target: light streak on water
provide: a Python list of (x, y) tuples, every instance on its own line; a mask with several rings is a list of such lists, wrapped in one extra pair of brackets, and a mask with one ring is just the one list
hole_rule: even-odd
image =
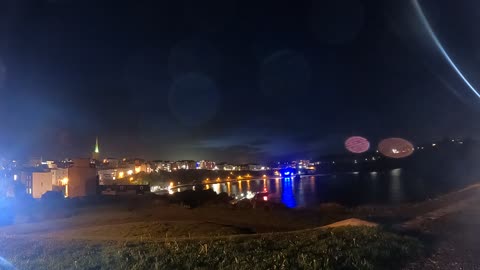
[(420, 5), (418, 1), (419, 0), (412, 0), (415, 9), (422, 23), (425, 27), (427, 31), (436, 45), (447, 61), (454, 70), (458, 75), (466, 84), (475, 95), (480, 98), (480, 94), (479, 93), (471, 84), (456, 65), (455, 64), (441, 43), (433, 30)]

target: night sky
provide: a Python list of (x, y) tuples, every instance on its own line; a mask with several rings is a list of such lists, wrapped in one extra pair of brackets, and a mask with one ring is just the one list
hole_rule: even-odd
[[(344, 153), (343, 142), (351, 135), (365, 136), (375, 147), (381, 138), (402, 137), (416, 144), (451, 136), (466, 136), (477, 138), (480, 133), (478, 121), (480, 101), (447, 63), (416, 14), (411, 1), (359, 0), (303, 1), (212, 1), (184, 0), (166, 1), (36, 0), (2, 0), (0, 6), (0, 155), (6, 157), (43, 156), (47, 158), (90, 156), (97, 134), (102, 155), (118, 157), (133, 156), (151, 159), (207, 159), (236, 162), (263, 161), (291, 158), (313, 158), (332, 153)], [(480, 41), (479, 28), (480, 4), (475, 1), (419, 0), (424, 12), (446, 50), (472, 85), (480, 87)]]

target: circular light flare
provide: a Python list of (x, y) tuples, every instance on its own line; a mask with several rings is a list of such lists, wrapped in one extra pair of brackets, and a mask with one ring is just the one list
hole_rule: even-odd
[(353, 136), (348, 138), (345, 142), (345, 146), (347, 150), (353, 153), (363, 153), (369, 150), (370, 146), (370, 142), (365, 138), (360, 136)]
[(404, 158), (410, 156), (414, 151), (414, 147), (412, 143), (404, 139), (400, 138), (388, 138), (381, 141), (378, 146), (378, 149), (380, 153), (387, 157), (394, 158)]

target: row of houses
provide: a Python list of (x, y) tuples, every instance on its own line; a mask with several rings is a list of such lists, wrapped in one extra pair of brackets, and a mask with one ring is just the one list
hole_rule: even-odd
[(261, 171), (270, 169), (267, 166), (258, 164), (243, 164), (237, 165), (226, 163), (217, 163), (213, 161), (205, 160), (196, 161), (192, 160), (166, 161), (157, 160), (150, 162), (155, 171), (169, 171), (169, 172), (177, 170), (191, 170), (195, 169), (214, 170), (237, 171), (248, 171)]
[(99, 171), (100, 180), (112, 181), (124, 177), (133, 173), (137, 173), (141, 171), (149, 173), (155, 171), (157, 172), (162, 171), (166, 171), (170, 172), (178, 170), (193, 170), (197, 169), (210, 170), (216, 170), (237, 171), (241, 170), (260, 171), (270, 169), (266, 166), (257, 164), (245, 164), (237, 165), (225, 163), (216, 163), (215, 161), (207, 160), (202, 160), (198, 161), (192, 160), (179, 160), (175, 161), (163, 160), (158, 160), (148, 161), (141, 159), (129, 159), (105, 158), (101, 161), (97, 160), (96, 165)]
[(214, 170), (216, 169), (216, 165), (214, 161), (203, 160), (199, 161), (191, 160), (181, 160), (175, 161), (155, 160), (150, 162), (155, 171), (167, 171), (169, 172), (179, 170), (192, 170), (199, 169)]
[(140, 163), (136, 164), (126, 164), (118, 167), (112, 168), (99, 168), (97, 172), (99, 180), (99, 185), (110, 185), (114, 184), (116, 180), (132, 177), (134, 173), (135, 174), (142, 172), (149, 173), (153, 172), (151, 165), (147, 163)]

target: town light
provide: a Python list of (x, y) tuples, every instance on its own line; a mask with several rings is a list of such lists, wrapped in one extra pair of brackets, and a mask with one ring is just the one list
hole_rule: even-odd
[(61, 179), (61, 184), (64, 186), (68, 184), (69, 179), (67, 177), (63, 177), (65, 178)]
[(123, 178), (124, 176), (124, 172), (122, 171), (121, 170), (118, 174), (118, 178)]
[(128, 170), (127, 173), (128, 175), (132, 175), (133, 174), (133, 170)]

